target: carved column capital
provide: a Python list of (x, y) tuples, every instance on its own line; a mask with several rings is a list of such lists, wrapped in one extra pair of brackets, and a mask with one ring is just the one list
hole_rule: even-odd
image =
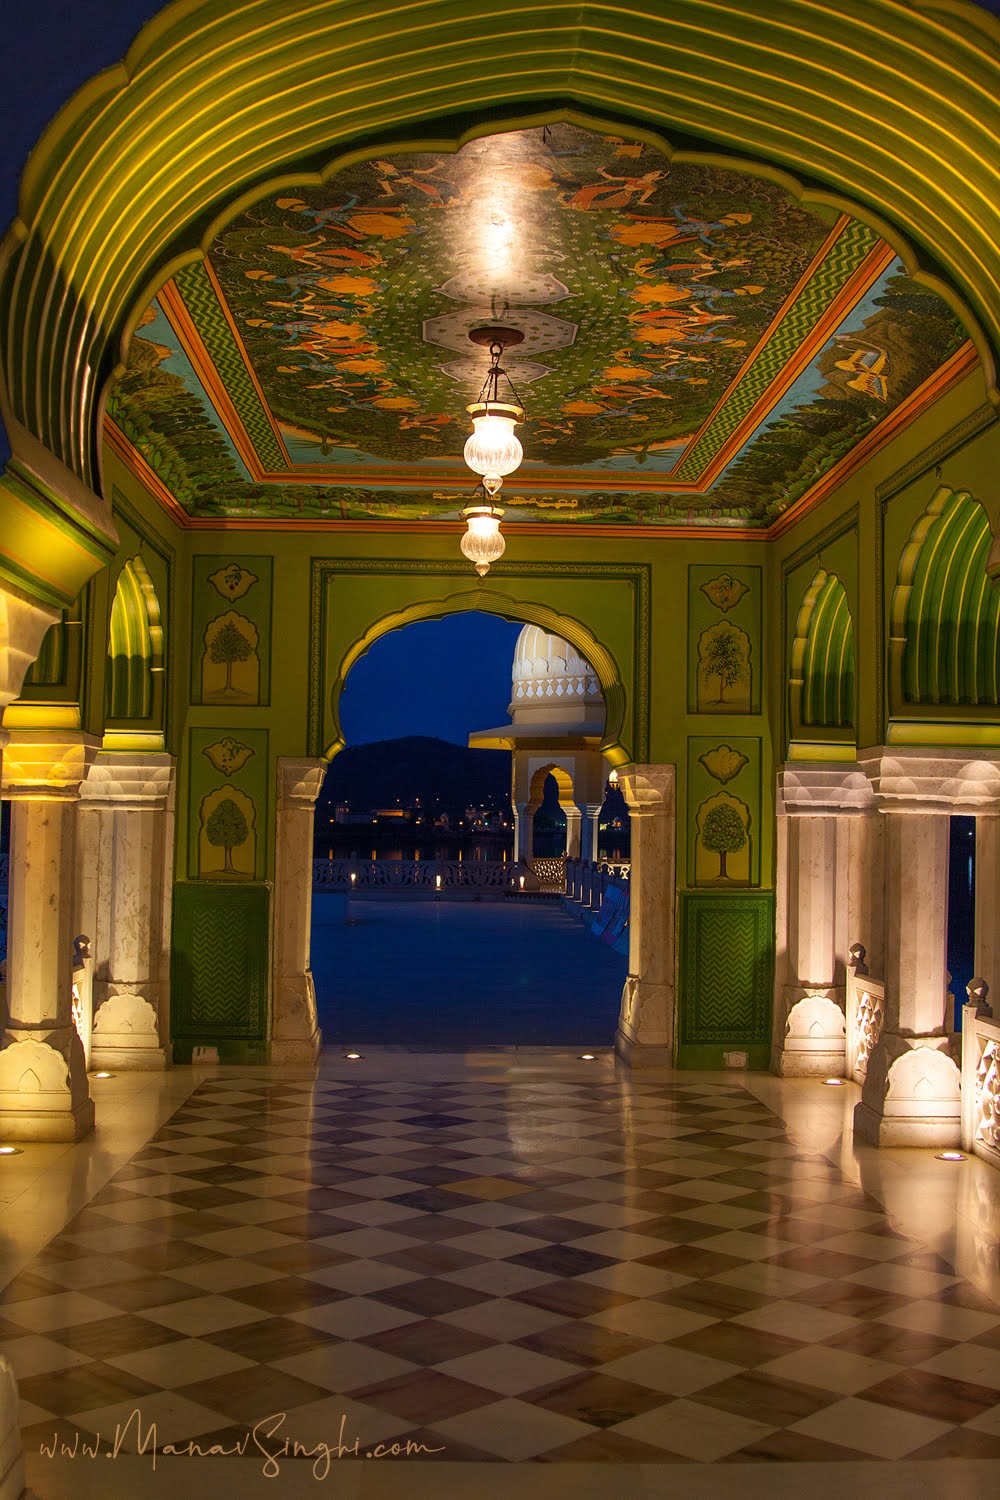
[(676, 783), (676, 767), (672, 764), (638, 764), (632, 763), (618, 770), (618, 783), (623, 792), (631, 815), (651, 816), (672, 814), (675, 805)]
[(321, 758), (279, 757), (276, 762), (277, 772), (277, 803), (279, 811), (293, 808), (312, 809), (319, 794), (329, 763)]
[(175, 763), (173, 757), (163, 753), (146, 753), (111, 751), (100, 751), (79, 791), (83, 806), (112, 809), (162, 809), (167, 806), (172, 788)]
[(75, 800), (99, 750), (100, 740), (77, 731), (13, 729), (3, 755), (3, 794), (11, 800), (44, 801)]
[(885, 812), (955, 814), (987, 814), (1000, 812), (1000, 760), (981, 753), (977, 748), (941, 747), (932, 750), (907, 746), (878, 746), (859, 752), (858, 761), (871, 783), (879, 810)]
[(858, 815), (875, 812), (876, 806), (872, 785), (862, 768), (854, 762), (836, 763), (787, 762), (778, 770), (778, 785), (781, 801), (780, 810), (789, 816), (807, 816), (828, 815), (833, 816)]

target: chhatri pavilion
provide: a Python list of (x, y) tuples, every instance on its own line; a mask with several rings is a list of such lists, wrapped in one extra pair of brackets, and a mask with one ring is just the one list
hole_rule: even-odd
[[(0, 1499), (72, 1495), (312, 1493), (308, 1466), (340, 1427), (411, 1462), (351, 1469), (352, 1494), (492, 1495), (496, 1462), (516, 1461), (525, 1495), (552, 1493), (552, 1462), (572, 1464), (576, 1495), (840, 1494), (867, 1484), (897, 1494), (995, 1493), (1000, 1485), (1000, 1029), (990, 999), (1000, 991), (1000, 22), (969, 0), (884, 0), (721, 7), (713, 0), (477, 5), (470, 0), (174, 0), (53, 119), (24, 168), (16, 220), (0, 244), (0, 409), (13, 455), (0, 478), (0, 737), (10, 836), (1, 1069)], [(614, 770), (631, 814), (629, 958), (618, 1019), (589, 1054), (389, 1054), (347, 1059), (323, 1044), (309, 959), (313, 804), (343, 740), (338, 704), (354, 663), (387, 631), (475, 609), (521, 623), (511, 724), (473, 738), (514, 750), (516, 812), (525, 825), (555, 771), (574, 854), (592, 858), (603, 785)], [(974, 982), (956, 995), (947, 966), (954, 818), (974, 818)], [(126, 1431), (113, 1484), (57, 1445), (112, 1437), (137, 1409), (165, 1443), (212, 1445), (150, 1465)], [(268, 1443), (294, 1437), (274, 1480), (246, 1433), (281, 1412)]]

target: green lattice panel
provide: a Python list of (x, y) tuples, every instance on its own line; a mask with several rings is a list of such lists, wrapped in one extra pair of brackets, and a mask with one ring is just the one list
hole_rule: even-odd
[(875, 231), (852, 219), (834, 243), (821, 265), (784, 316), (705, 432), (671, 477), (682, 480), (696, 480), (724, 443), (747, 416), (773, 380), (800, 346), (850, 278), (879, 241)]
[(681, 928), (682, 940), (679, 1006), (679, 1064), (720, 1066), (722, 1049), (749, 1051), (751, 1065), (766, 1066), (771, 1029), (774, 940), (773, 898), (771, 893), (682, 894)]
[(245, 358), (234, 335), (203, 264), (195, 263), (184, 268), (175, 275), (174, 283), (217, 371), (236, 409), (264, 469), (272, 472), (287, 469), (287, 462), (246, 365)]
[(171, 1021), (176, 1060), (184, 1060), (192, 1045), (219, 1045), (220, 1056), (263, 1048), (266, 1039), (269, 891), (264, 884), (191, 882), (174, 886), (172, 962), (171, 967)]

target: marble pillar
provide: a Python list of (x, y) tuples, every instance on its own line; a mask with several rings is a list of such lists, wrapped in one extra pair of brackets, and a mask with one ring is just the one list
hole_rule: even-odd
[(854, 1112), (854, 1136), (868, 1144), (888, 1146), (956, 1146), (960, 1138), (960, 1054), (947, 975), (947, 935), (950, 816), (956, 813), (992, 813), (1000, 803), (1000, 765), (954, 752), (885, 747), (860, 757), (873, 786), (884, 820), (885, 915), (884, 936), (885, 1024), (869, 1059), (861, 1100)]
[(975, 851), (975, 911), (974, 972), (986, 980), (995, 995), (1000, 995), (1000, 816), (977, 816)]
[(599, 819), (602, 803), (586, 803), (579, 806), (583, 819), (581, 843), (581, 857), (593, 863), (597, 861), (599, 856)]
[(310, 962), (314, 806), (328, 766), (323, 759), (278, 758), (277, 763), (277, 795), (273, 921), (273, 1011), (270, 1052), (272, 1063), (315, 1063), (322, 1041), (317, 1021), (315, 989)]
[(565, 857), (570, 858), (580, 858), (581, 852), (582, 818), (581, 809), (574, 804), (567, 805), (563, 802), (562, 809), (566, 817), (566, 828)]
[(779, 771), (777, 833), (779, 842), (776, 941), (777, 949), (773, 1069), (783, 1076), (842, 1076), (845, 1063), (845, 966), (848, 945), (850, 892), (856, 884), (866, 889), (866, 879), (853, 867), (852, 844), (845, 832), (847, 825), (874, 817), (874, 798), (866, 775), (856, 764), (791, 762)]
[(165, 754), (110, 751), (99, 753), (81, 789), (78, 828), (77, 931), (90, 938), (94, 969), (94, 1020), (91, 1057), (93, 1067), (115, 1071), (164, 1069), (171, 1061), (169, 1026), (169, 935), (165, 918), (166, 896), (172, 877), (173, 758)]
[(528, 801), (514, 804), (514, 848), (513, 857), (515, 865), (524, 860), (530, 861), (533, 855), (533, 818), (541, 803)]
[(19, 1395), (13, 1368), (6, 1356), (0, 1355), (0, 1500), (21, 1500), (26, 1493), (23, 1456), (19, 1420)]
[(623, 990), (615, 1050), (631, 1066), (672, 1066), (674, 1029), (674, 932), (676, 811), (675, 796), (676, 768), (671, 765), (633, 765), (619, 770), (619, 780), (631, 814), (631, 851), (629, 941), (629, 970)]
[(13, 730), (3, 756), (3, 791), (12, 803), (8, 914), (7, 1021), (0, 1052), (0, 1138), (59, 1142), (77, 1140), (94, 1128), (94, 1105), (89, 1095), (83, 1047), (72, 1021), (72, 972), (75, 925), (76, 826), (79, 789), (97, 752), (97, 741), (77, 731)]

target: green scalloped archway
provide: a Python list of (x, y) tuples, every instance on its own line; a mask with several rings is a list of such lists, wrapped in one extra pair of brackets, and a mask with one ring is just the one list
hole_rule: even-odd
[(584, 624), (571, 616), (560, 614), (545, 605), (504, 594), (489, 594), (473, 589), (436, 599), (416, 602), (380, 618), (349, 646), (335, 669), (327, 693), (335, 734), (322, 753), (329, 761), (346, 746), (339, 718), (339, 701), (351, 668), (382, 636), (413, 623), (471, 611), (495, 614), (514, 622), (533, 624), (568, 641), (593, 668), (601, 687), (606, 709), (605, 735), (600, 748), (612, 769), (629, 764), (635, 758), (624, 742), (629, 694), (615, 657)]
[(282, 172), (389, 136), (422, 135), (431, 121), (495, 122), (556, 101), (723, 146), (788, 169), (837, 203), (846, 198), (900, 249), (907, 239), (925, 260), (922, 278), (949, 298), (990, 360), (973, 309), (994, 349), (1000, 346), (1000, 187), (994, 52), (1000, 29), (992, 18), (960, 0), (873, 0), (849, 10), (813, 0), (790, 0), (772, 11), (709, 0), (661, 0), (647, 10), (623, 3), (513, 0), (485, 10), (471, 0), (415, 0), (388, 8), (282, 0), (178, 0), (144, 30), (122, 66), (102, 74), (78, 94), (47, 131), (24, 173), (19, 220), (2, 251), (3, 363), (13, 449), (30, 463), (32, 436), (92, 487), (96, 470), (99, 410), (134, 315), (165, 278), (194, 255), (215, 223)]

